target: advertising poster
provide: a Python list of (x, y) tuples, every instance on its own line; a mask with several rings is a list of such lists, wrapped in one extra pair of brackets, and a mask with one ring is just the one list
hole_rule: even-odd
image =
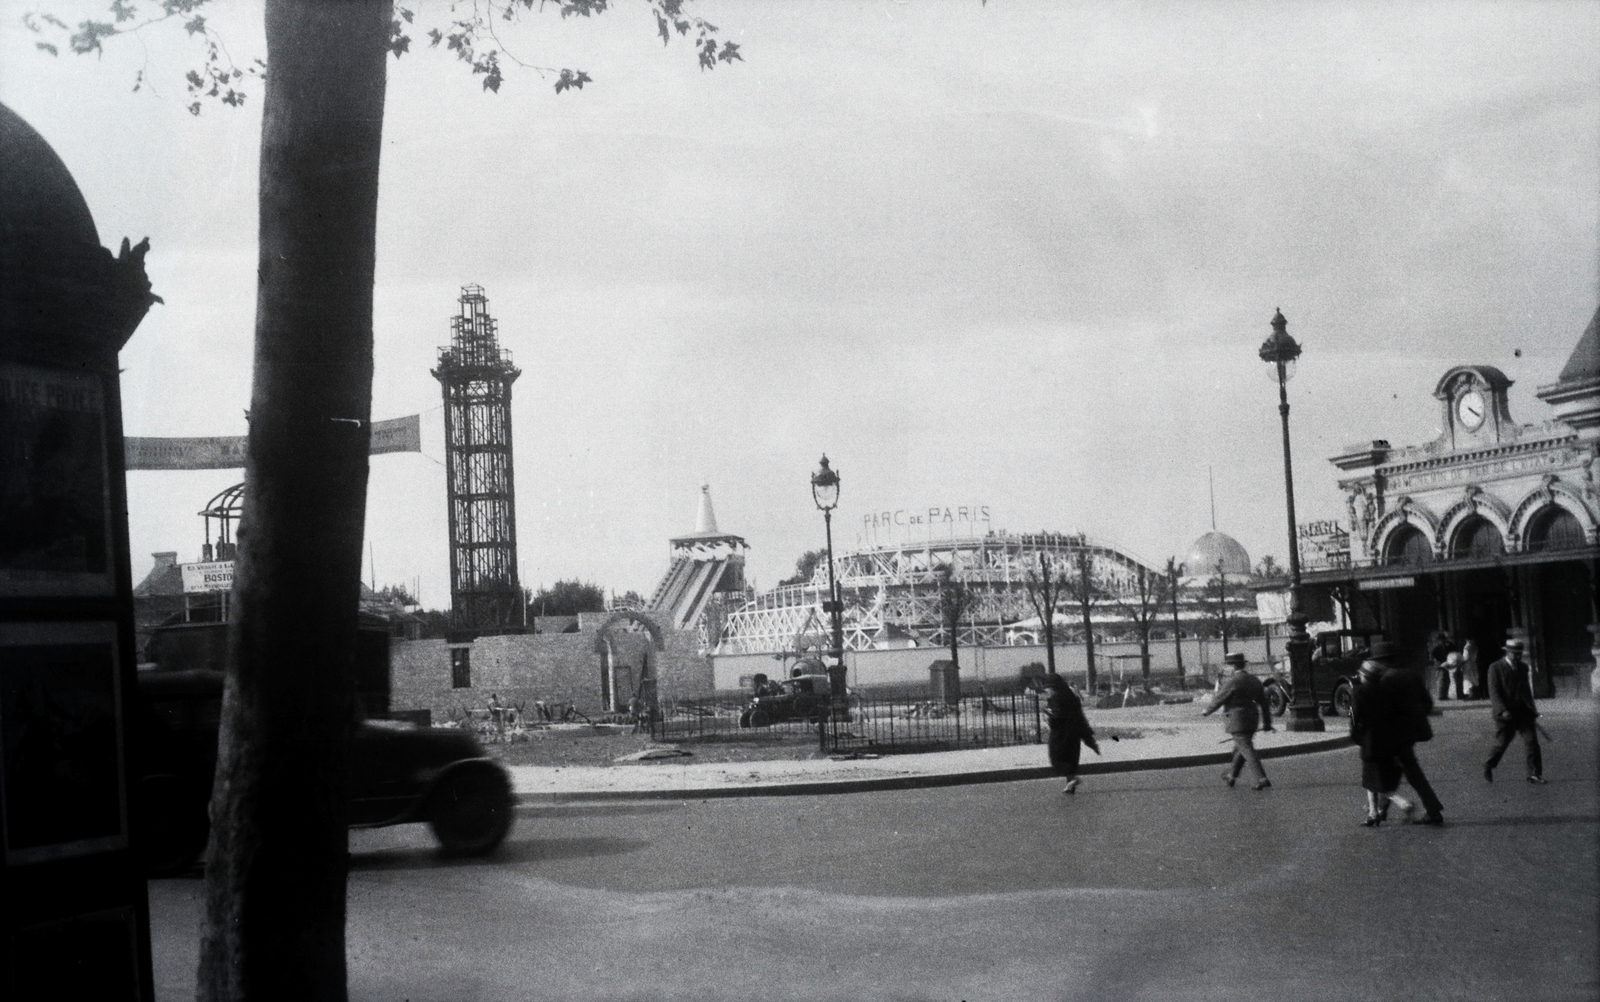
[(128, 835), (119, 703), (119, 679), (115, 623), (0, 623), (0, 831), (8, 864), (22, 865), (126, 847)]
[(111, 594), (114, 589), (104, 398), (97, 376), (6, 364), (0, 366), (0, 596), (71, 595)]

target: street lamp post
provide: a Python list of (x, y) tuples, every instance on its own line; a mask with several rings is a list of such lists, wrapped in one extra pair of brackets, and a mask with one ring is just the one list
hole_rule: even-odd
[(1290, 406), (1287, 400), (1286, 384), (1292, 372), (1291, 367), (1301, 353), (1301, 348), (1287, 332), (1287, 322), (1280, 311), (1276, 311), (1271, 323), (1274, 332), (1260, 347), (1259, 358), (1275, 366), (1280, 399), (1279, 410), (1281, 420), (1288, 527), (1289, 557), (1291, 585), (1289, 622), (1290, 635), (1285, 645), (1290, 662), (1290, 679), (1294, 694), (1285, 729), (1292, 731), (1323, 731), (1325, 727), (1316, 702), (1311, 669), (1311, 641), (1306, 628), (1307, 619), (1303, 603), (1292, 473), (1289, 421)]
[(829, 579), (829, 597), (823, 604), (824, 611), (830, 615), (831, 633), (831, 663), (828, 668), (831, 703), (835, 711), (831, 716), (837, 719), (837, 711), (843, 707), (845, 699), (846, 671), (843, 660), (842, 601), (836, 577), (831, 530), (831, 513), (838, 503), (840, 479), (838, 472), (831, 468), (826, 455), (821, 458), (819, 470), (810, 477), (814, 501), (825, 517)]

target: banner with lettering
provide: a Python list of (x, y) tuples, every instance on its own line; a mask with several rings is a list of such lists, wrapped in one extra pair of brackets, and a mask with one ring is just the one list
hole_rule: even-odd
[[(129, 436), (125, 438), (126, 469), (131, 470), (186, 470), (242, 468), (245, 464), (247, 438), (243, 436), (165, 438)], [(420, 452), (420, 414), (406, 416), (372, 423), (369, 455), (404, 452)]]

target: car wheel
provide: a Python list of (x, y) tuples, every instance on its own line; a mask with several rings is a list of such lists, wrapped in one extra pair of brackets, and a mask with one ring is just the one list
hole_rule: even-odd
[(499, 845), (511, 827), (513, 812), (512, 791), (504, 773), (489, 767), (459, 769), (444, 778), (434, 792), (429, 812), (430, 827), (446, 853), (453, 855), (486, 855)]
[(753, 725), (751, 723), (752, 713), (748, 710), (744, 710), (739, 717), (739, 726), (742, 728), (748, 728)]
[(1284, 716), (1287, 712), (1289, 705), (1289, 698), (1283, 687), (1279, 685), (1267, 686), (1266, 694), (1269, 708), (1275, 718)]
[(758, 709), (751, 712), (749, 718), (749, 726), (754, 727), (765, 727), (770, 726), (773, 722), (772, 716), (768, 712)]
[(173, 775), (146, 776), (140, 784), (139, 823), (134, 834), (134, 843), (145, 872), (152, 876), (170, 876), (183, 873), (191, 869), (205, 850), (209, 835), (208, 805), (190, 785)]
[(1332, 698), (1332, 708), (1335, 715), (1347, 717), (1351, 716), (1352, 700), (1351, 686), (1347, 683), (1342, 683), (1335, 688)]

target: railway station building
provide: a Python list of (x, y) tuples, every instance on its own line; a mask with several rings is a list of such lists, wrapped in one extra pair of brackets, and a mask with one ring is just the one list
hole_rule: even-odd
[(1382, 629), (1415, 665), (1425, 663), (1427, 639), (1436, 631), (1448, 632), (1456, 644), (1473, 639), (1483, 666), (1500, 657), (1508, 637), (1527, 642), (1537, 692), (1543, 695), (1589, 693), (1595, 660), (1597, 541), (1600, 519), (1600, 314), (1598, 310), (1554, 383), (1537, 388), (1536, 395), (1550, 410), (1541, 420), (1526, 424), (1513, 419), (1508, 403), (1509, 377), (1491, 365), (1457, 365), (1440, 376), (1432, 395), (1440, 414), (1441, 434), (1432, 441), (1399, 447), (1380, 439), (1349, 446), (1330, 460), (1339, 470), (1349, 525), (1308, 548), (1305, 584), (1338, 600), (1352, 626)]

